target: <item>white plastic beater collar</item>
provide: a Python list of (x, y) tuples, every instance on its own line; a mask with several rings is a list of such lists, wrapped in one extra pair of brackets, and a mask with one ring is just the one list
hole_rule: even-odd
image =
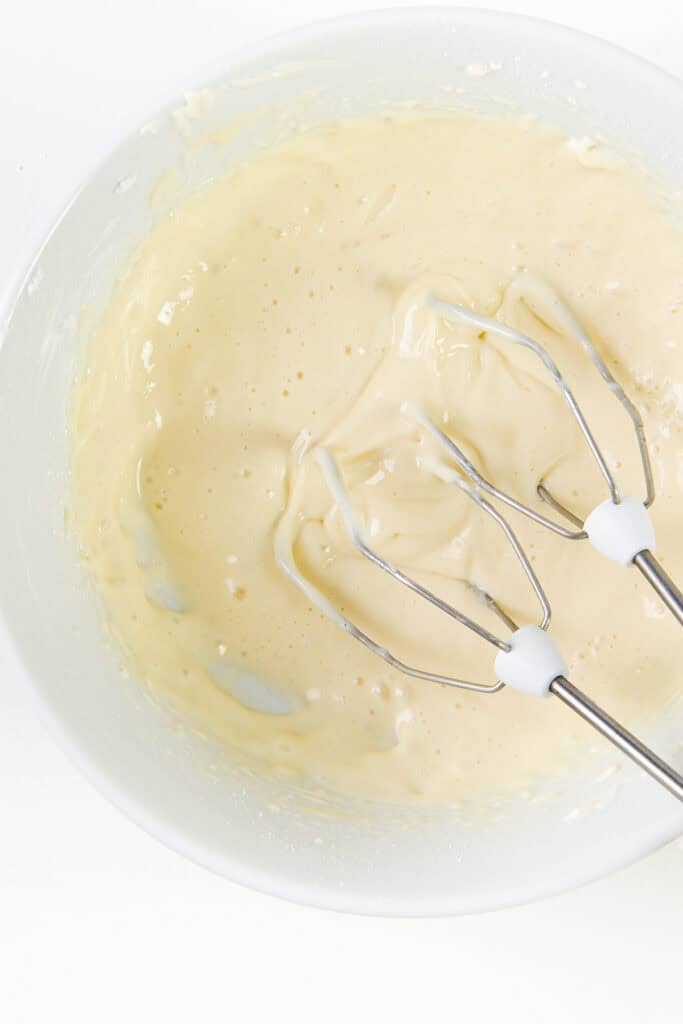
[(552, 638), (537, 625), (527, 625), (516, 630), (509, 639), (509, 650), (499, 652), (495, 660), (495, 670), (500, 681), (513, 688), (534, 696), (549, 697), (551, 684), (557, 677), (567, 675), (567, 667), (563, 657)]
[(631, 563), (636, 555), (645, 550), (655, 553), (656, 546), (655, 533), (648, 510), (639, 498), (629, 495), (623, 495), (618, 505), (609, 499), (597, 506), (585, 521), (584, 528), (590, 542), (598, 551), (616, 563), (626, 566)]

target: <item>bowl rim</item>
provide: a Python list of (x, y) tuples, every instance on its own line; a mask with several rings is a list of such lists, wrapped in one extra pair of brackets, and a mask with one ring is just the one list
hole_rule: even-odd
[[(273, 872), (260, 870), (225, 851), (219, 856), (194, 839), (190, 832), (146, 804), (142, 795), (114, 784), (92, 755), (86, 754), (60, 714), (58, 702), (47, 697), (26, 664), (19, 645), (0, 607), (0, 652), (7, 661), (11, 679), (20, 686), (34, 713), (77, 769), (106, 800), (153, 837), (177, 853), (227, 879), (266, 894), (313, 907), (368, 916), (409, 917), (440, 917), (490, 911), (529, 903), (585, 885), (632, 863), (682, 835), (673, 821), (644, 836), (570, 875), (563, 887), (531, 877), (523, 893), (516, 891), (508, 898), (480, 899), (475, 906), (463, 910), (456, 895), (444, 894), (443, 906), (435, 908), (431, 899), (423, 903), (418, 889), (409, 899), (383, 898), (370, 908), (366, 897), (309, 882), (304, 884)], [(316, 20), (303, 26), (273, 34), (246, 45), (231, 46), (220, 58), (212, 60), (184, 88), (184, 95), (222, 81), (242, 65), (286, 50), (290, 45), (329, 37), (342, 30), (370, 31), (375, 28), (441, 19), (457, 25), (479, 25), (528, 32), (581, 47), (584, 53), (617, 62), (668, 89), (678, 92), (683, 106), (683, 80), (645, 58), (591, 34), (542, 18), (481, 8), (432, 5), (421, 7), (386, 8)], [(125, 131), (99, 160), (93, 160), (73, 193), (43, 237), (29, 261), (6, 290), (0, 305), (0, 350), (17, 303), (32, 276), (43, 251), (91, 179), (140, 126), (174, 108), (179, 103), (180, 90), (174, 89), (163, 103), (137, 113)]]

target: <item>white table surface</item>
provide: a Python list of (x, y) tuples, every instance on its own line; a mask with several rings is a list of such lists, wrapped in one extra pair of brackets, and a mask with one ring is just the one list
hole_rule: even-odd
[[(605, 881), (539, 904), (476, 917), (431, 921), (361, 919), (295, 906), (237, 887), (180, 858), (131, 824), (84, 781), (35, 720), (25, 694), (0, 661), (0, 1022), (106, 1023), (111, 1022), (259, 1022), (436, 1021), (489, 1022), (672, 1022), (682, 1020), (683, 840)], [(346, 0), (37, 0), (9, 0), (0, 21), (0, 299), (87, 166), (106, 153), (112, 134), (121, 134), (167, 96), (183, 67), (189, 86), (235, 45), (321, 17), (364, 8)], [(642, 6), (609, 0), (551, 0), (523, 3), (490, 0), (493, 6), (547, 17), (598, 34), (642, 54), (675, 73), (681, 70), (683, 10), (678, 0), (651, 0)]]

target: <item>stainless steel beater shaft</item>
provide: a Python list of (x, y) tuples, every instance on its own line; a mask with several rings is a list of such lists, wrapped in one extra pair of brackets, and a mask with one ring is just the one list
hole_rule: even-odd
[(633, 557), (633, 563), (667, 606), (679, 623), (683, 625), (683, 594), (678, 587), (649, 550), (643, 550)]
[(624, 752), (628, 757), (681, 801), (683, 801), (683, 776), (662, 759), (563, 676), (559, 676), (550, 683), (550, 691), (603, 735), (614, 745)]

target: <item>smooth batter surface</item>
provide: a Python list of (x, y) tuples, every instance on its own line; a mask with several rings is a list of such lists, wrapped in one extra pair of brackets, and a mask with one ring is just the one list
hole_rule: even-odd
[[(503, 636), (505, 628), (473, 598), (468, 582), (489, 589), (519, 622), (538, 617), (534, 600), (500, 531), (463, 495), (424, 470), (430, 443), (401, 405), (417, 401), (497, 484), (533, 505), (541, 478), (582, 516), (607, 494), (558, 393), (530, 355), (435, 315), (424, 303), (430, 291), (521, 328), (547, 346), (576, 391), (626, 491), (642, 492), (636, 448), (626, 419), (575, 342), (544, 322), (542, 305), (528, 300), (531, 291), (550, 287), (568, 303), (645, 416), (658, 490), (654, 513), (661, 556), (673, 574), (683, 575), (680, 512), (683, 505), (683, 232), (655, 185), (583, 144), (573, 144), (528, 122), (454, 115), (394, 117), (336, 124), (257, 157), (162, 222), (126, 267), (90, 348), (74, 394), (73, 471), (76, 519), (88, 566), (103, 596), (110, 626), (133, 668), (154, 692), (172, 701), (192, 724), (265, 770), (367, 795), (455, 802), (522, 789), (569, 769), (587, 748), (602, 742), (560, 705), (506, 691), (486, 698), (399, 676), (331, 623), (279, 572), (274, 555), (275, 534), (286, 529), (297, 564), (350, 618), (405, 660), (428, 669), (491, 683), (495, 650), (358, 558), (312, 454), (319, 442), (331, 444), (369, 538), (387, 557)], [(584, 543), (565, 542), (512, 514), (511, 519), (548, 591), (554, 610), (553, 633), (569, 661), (572, 679), (628, 724), (642, 724), (680, 696), (681, 633), (634, 572), (610, 565)]]

